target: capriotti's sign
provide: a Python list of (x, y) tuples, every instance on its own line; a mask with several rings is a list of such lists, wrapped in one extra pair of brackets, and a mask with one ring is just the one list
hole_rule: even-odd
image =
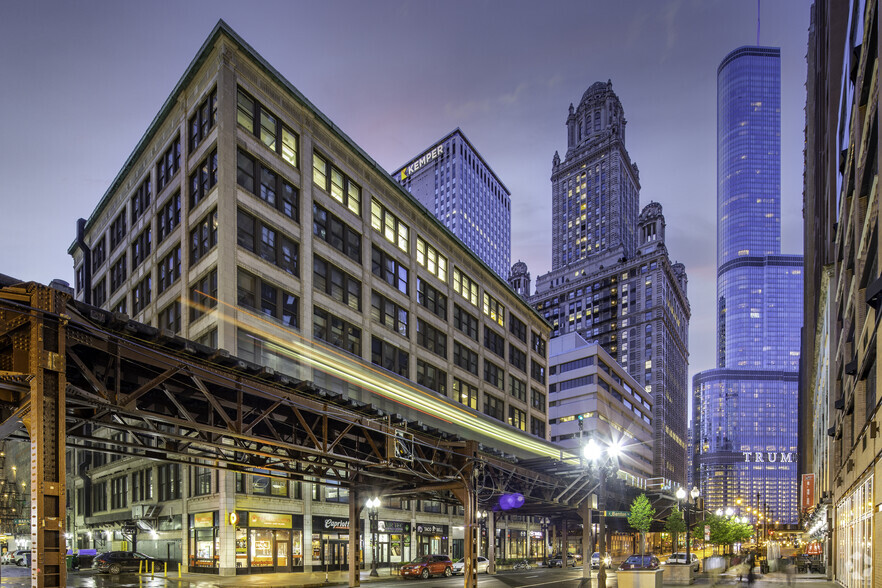
[(743, 452), (745, 462), (764, 463), (795, 463), (795, 453), (791, 452)]
[(429, 163), (443, 155), (444, 151), (444, 145), (442, 144), (437, 145), (417, 159), (414, 160), (401, 171), (400, 178), (401, 180), (405, 180), (411, 175)]

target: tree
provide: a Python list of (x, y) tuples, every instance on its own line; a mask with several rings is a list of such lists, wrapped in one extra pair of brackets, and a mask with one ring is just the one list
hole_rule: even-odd
[(676, 551), (677, 549), (678, 535), (686, 531), (685, 521), (683, 515), (676, 504), (667, 519), (664, 526), (665, 531), (672, 534), (673, 538), (672, 551)]
[[(640, 494), (632, 503), (630, 509), (630, 513), (627, 520), (631, 527), (640, 533), (641, 541), (641, 556), (645, 555), (645, 537), (649, 529), (656, 511), (651, 505), (645, 494)], [(641, 564), (644, 558), (641, 557)]]

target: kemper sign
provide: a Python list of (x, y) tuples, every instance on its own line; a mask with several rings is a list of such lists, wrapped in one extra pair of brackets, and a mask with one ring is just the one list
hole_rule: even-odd
[(786, 453), (782, 452), (742, 452), (745, 458), (744, 462), (769, 463), (774, 463), (778, 462), (783, 463), (794, 463), (794, 458), (795, 454), (791, 452)]
[(443, 155), (444, 151), (444, 145), (442, 144), (436, 146), (417, 159), (413, 161), (401, 171), (401, 180), (406, 180), (408, 176), (414, 173), (432, 161)]

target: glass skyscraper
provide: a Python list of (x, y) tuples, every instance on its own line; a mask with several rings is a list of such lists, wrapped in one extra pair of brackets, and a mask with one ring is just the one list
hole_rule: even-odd
[(697, 374), (693, 381), (694, 473), (710, 510), (741, 505), (743, 515), (747, 508), (758, 509), (773, 521), (792, 524), (798, 520), (796, 461), (798, 414), (797, 400), (802, 300), (802, 256), (781, 254), (780, 133), (780, 49), (750, 46), (738, 48), (725, 57), (718, 68), (717, 307), (717, 368)]

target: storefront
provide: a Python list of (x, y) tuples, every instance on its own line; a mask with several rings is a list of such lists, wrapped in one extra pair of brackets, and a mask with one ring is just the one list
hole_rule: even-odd
[(873, 475), (869, 475), (858, 483), (850, 493), (846, 494), (836, 507), (836, 581), (845, 588), (866, 588), (872, 585), (874, 562), (872, 557), (873, 539), (873, 518), (874, 504)]
[(416, 538), (418, 550), (417, 555), (420, 556), (432, 554), (447, 554), (449, 547), (449, 529), (448, 525), (425, 524), (416, 524)]
[(365, 541), (372, 541), (374, 531), (376, 531), (377, 543), (377, 558), (378, 566), (385, 567), (394, 564), (410, 561), (411, 545), (411, 522), (383, 520), (377, 520), (375, 529), (371, 528), (371, 535), (365, 538)]
[(535, 560), (544, 559), (548, 556), (546, 547), (545, 534), (543, 531), (530, 531), (529, 535), (530, 539), (529, 546), (529, 552), (528, 557)]
[(238, 511), (235, 514), (236, 534), (236, 573), (240, 574), (303, 571), (303, 515)]
[(189, 551), (190, 555), (189, 566), (191, 572), (218, 573), (219, 547), (219, 536), (218, 513), (214, 511), (194, 513), (189, 514)]
[(508, 535), (508, 543), (509, 547), (508, 552), (508, 557), (520, 559), (527, 557), (527, 530), (509, 529), (507, 533)]
[(348, 547), (350, 525), (348, 517), (333, 517), (313, 516), (312, 555), (314, 571), (318, 565), (322, 571), (348, 570)]

